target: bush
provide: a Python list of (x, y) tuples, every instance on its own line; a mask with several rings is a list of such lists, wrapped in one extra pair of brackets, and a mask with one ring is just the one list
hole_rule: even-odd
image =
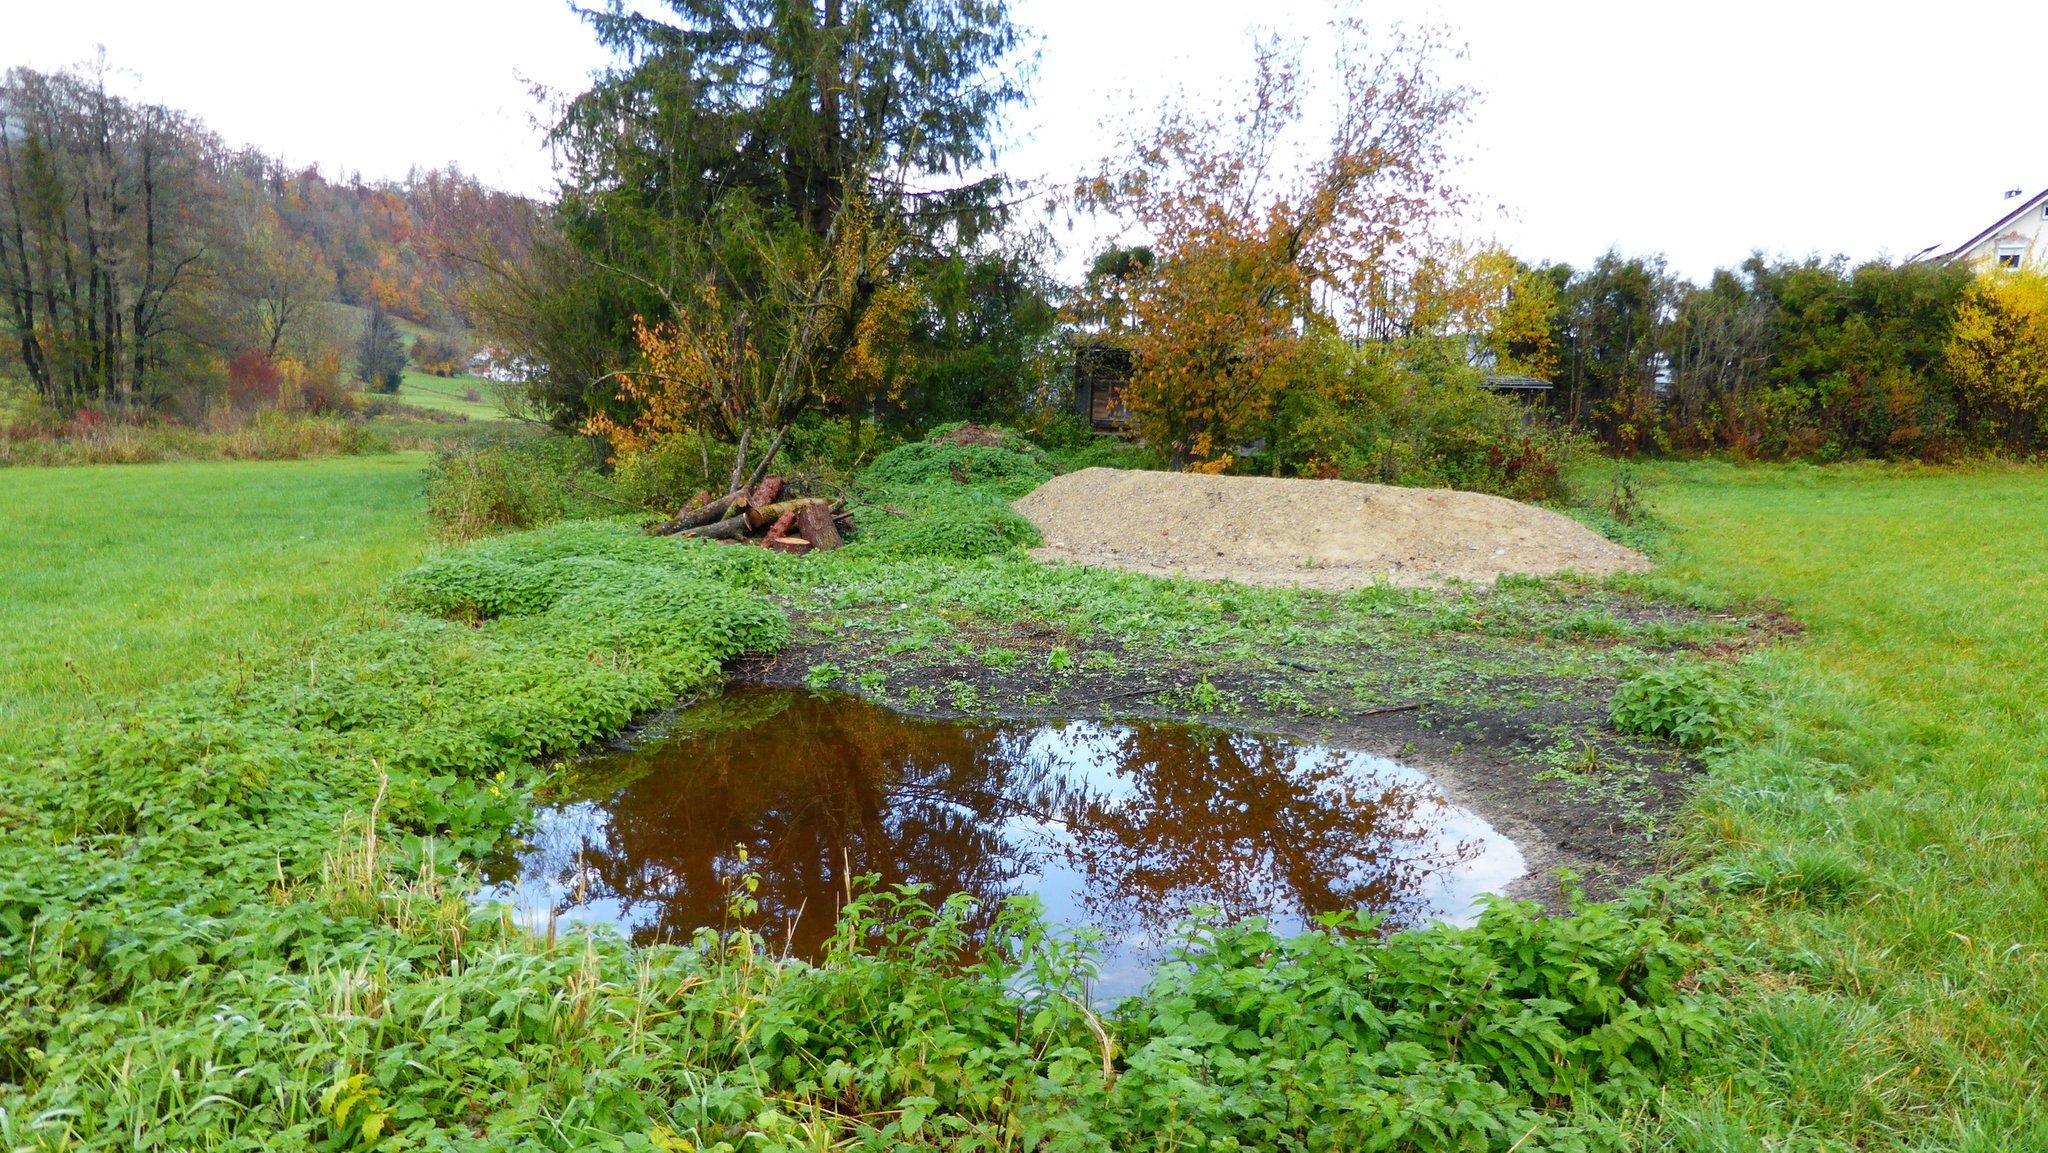
[(227, 367), (229, 402), (235, 409), (244, 411), (259, 408), (276, 406), (285, 375), (278, 365), (262, 352), (251, 350), (242, 353), (230, 360)]
[(1549, 425), (1518, 403), (1480, 387), (1478, 373), (1435, 344), (1420, 341), (1384, 349), (1360, 351), (1334, 346), (1284, 398), (1276, 411), (1268, 446), (1251, 463), (1257, 471), (1424, 487), (1443, 487), (1489, 493), (1527, 501), (1563, 502), (1572, 495), (1566, 472), (1574, 458), (1592, 449), (1579, 435)]
[(1563, 502), (1571, 497), (1573, 491), (1564, 474), (1574, 450), (1571, 436), (1559, 430), (1478, 425), (1453, 429), (1423, 443), (1424, 476), (1432, 476), (1446, 487), (1498, 495), (1525, 501)]
[[(1055, 471), (1051, 458), (1021, 438), (1012, 436), (1000, 446), (977, 444), (963, 445), (937, 439), (905, 445), (885, 453), (859, 475), (860, 484), (872, 489), (935, 489), (945, 486), (982, 488), (1014, 500), (1051, 479)], [(953, 430), (947, 429), (934, 434), (938, 438)]]
[(651, 508), (680, 508), (695, 491), (724, 487), (727, 477), (721, 476), (714, 479), (706, 475), (703, 465), (703, 455), (698, 445), (683, 438), (665, 438), (639, 452), (620, 456), (615, 463), (611, 479), (613, 487), (620, 499)]
[(500, 441), (455, 445), (441, 451), (425, 472), (429, 518), (444, 540), (466, 540), (502, 532), (539, 527), (563, 518), (572, 507), (567, 485), (590, 466), (578, 463), (582, 445), (564, 438), (540, 438), (524, 441)]
[(1731, 730), (1743, 705), (1741, 694), (1716, 668), (1696, 663), (1647, 670), (1636, 673), (1618, 687), (1610, 700), (1609, 723), (1620, 733), (1668, 740), (1684, 748), (1699, 749), (1719, 743)]

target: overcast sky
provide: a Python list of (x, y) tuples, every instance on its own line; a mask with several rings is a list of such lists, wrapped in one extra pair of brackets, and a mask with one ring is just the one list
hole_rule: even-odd
[[(1470, 48), (1465, 75), (1484, 96), (1464, 139), (1462, 183), (1488, 206), (1468, 230), (1502, 240), (1527, 260), (1587, 261), (1606, 249), (1667, 253), (1675, 269), (1696, 278), (1757, 248), (1785, 254), (1909, 255), (1936, 241), (1957, 241), (2000, 216), (2002, 191), (2048, 187), (2048, 153), (2033, 119), (2041, 98), (2034, 52), (2048, 31), (2048, 6), (1960, 0), (1910, 6), (1722, 0), (1712, 4), (1390, 0), (1358, 6), (1370, 21), (1444, 19)], [(129, 93), (196, 113), (221, 135), (333, 173), (383, 177), (452, 161), (493, 183), (539, 194), (550, 186), (530, 85), (573, 91), (604, 58), (562, 0), (361, 0), (345, 7), (280, 5), (271, 0), (72, 0), (15, 7), (0, 24), (0, 64), (51, 69), (82, 60), (103, 44)], [(1181, 84), (1200, 94), (1247, 70), (1252, 25), (1308, 33), (1325, 26), (1335, 5), (1294, 0), (1015, 0), (1016, 19), (1036, 32), (1041, 59), (1034, 104), (1017, 115), (1008, 169), (1023, 177), (1068, 177), (1100, 155), (1103, 114)]]

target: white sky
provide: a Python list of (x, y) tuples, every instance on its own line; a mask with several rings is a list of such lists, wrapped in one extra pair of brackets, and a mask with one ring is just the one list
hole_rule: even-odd
[[(1447, 19), (1470, 48), (1469, 77), (1484, 97), (1460, 150), (1470, 158), (1460, 179), (1483, 203), (1506, 208), (1470, 223), (1528, 259), (1583, 263), (1607, 248), (1668, 254), (1676, 270), (1698, 278), (1759, 248), (1778, 254), (1907, 255), (1938, 241), (1957, 241), (2000, 216), (2003, 190), (2048, 186), (2048, 151), (2035, 127), (2037, 47), (2048, 40), (2048, 5), (1959, 0), (1905, 5), (1726, 0), (1713, 3), (1367, 0), (1358, 10), (1371, 21)], [(0, 64), (52, 69), (87, 58), (102, 43), (131, 94), (194, 112), (225, 137), (336, 173), (378, 178), (451, 161), (499, 186), (545, 193), (550, 175), (526, 81), (572, 90), (604, 59), (563, 0), (365, 0), (343, 7), (234, 0), (6, 0)], [(1251, 25), (1308, 33), (1324, 26), (1336, 5), (1305, 0), (1015, 0), (1016, 19), (1039, 33), (1042, 56), (1034, 104), (1017, 115), (1008, 170), (1023, 177), (1064, 177), (1085, 168), (1107, 144), (1097, 126), (1128, 91), (1142, 98), (1182, 84), (1199, 94), (1247, 71)]]

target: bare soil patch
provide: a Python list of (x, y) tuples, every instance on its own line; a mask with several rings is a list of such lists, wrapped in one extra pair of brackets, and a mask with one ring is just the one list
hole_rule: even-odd
[(1568, 571), (1594, 577), (1649, 568), (1647, 559), (1558, 513), (1487, 494), (1321, 480), (1219, 476), (1090, 468), (1056, 478), (1016, 502), (1014, 508), (1037, 526), (1046, 543), (1031, 554), (1041, 559), (1203, 580), (1343, 590), (1385, 582), (1396, 586), (1440, 587), (1454, 580), (1487, 585), (1503, 574), (1549, 575)]

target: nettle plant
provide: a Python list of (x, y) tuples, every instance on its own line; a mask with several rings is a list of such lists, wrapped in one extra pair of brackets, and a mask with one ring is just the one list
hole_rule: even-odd
[(1670, 741), (1684, 748), (1697, 750), (1717, 745), (1731, 735), (1746, 702), (1742, 691), (1725, 672), (1699, 662), (1638, 671), (1622, 683), (1610, 699), (1609, 722), (1618, 732)]

